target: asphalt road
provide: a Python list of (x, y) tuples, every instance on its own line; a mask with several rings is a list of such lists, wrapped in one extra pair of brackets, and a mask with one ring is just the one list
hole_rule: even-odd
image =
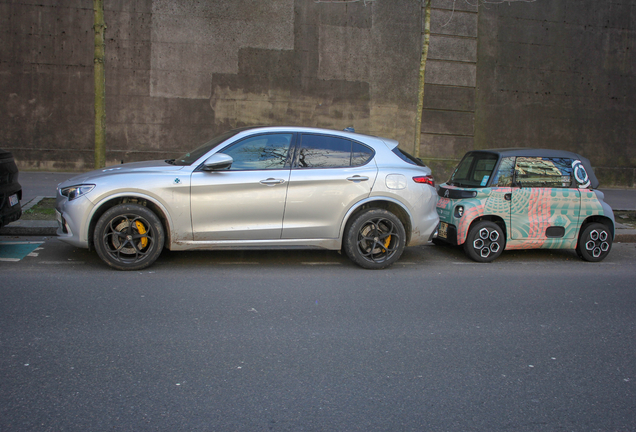
[[(53, 239), (41, 239), (31, 254), (15, 262), (0, 261), (0, 431), (180, 430), (229, 431), (636, 431), (636, 244), (615, 244), (609, 257), (601, 263), (584, 263), (569, 251), (507, 251), (493, 264), (473, 264), (458, 249), (429, 246), (408, 249), (399, 263), (386, 271), (365, 271), (354, 266), (344, 257), (332, 252), (164, 252), (154, 267), (140, 272), (116, 272), (105, 267), (94, 253), (77, 249)], [(0, 238), (0, 242), (38, 241), (33, 239)]]

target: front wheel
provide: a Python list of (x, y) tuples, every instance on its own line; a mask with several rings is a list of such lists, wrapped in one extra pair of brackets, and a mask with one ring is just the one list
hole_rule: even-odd
[(359, 214), (348, 226), (344, 240), (344, 248), (346, 253), (353, 262), (366, 269), (381, 269), (389, 267), (397, 261), (404, 250), (406, 238), (404, 227), (400, 220), (391, 212), (381, 209), (370, 209)]
[(610, 252), (612, 244), (612, 237), (608, 229), (604, 224), (598, 223), (593, 223), (586, 226), (580, 235), (576, 251), (579, 256), (586, 261), (595, 262), (603, 260)]
[(465, 253), (473, 260), (479, 262), (490, 262), (497, 258), (502, 252), (505, 246), (505, 240), (503, 231), (498, 225), (493, 222), (487, 221), (480, 221), (471, 227), (464, 244)]
[(120, 270), (139, 270), (147, 267), (154, 263), (161, 253), (164, 243), (164, 232), (162, 224), (154, 212), (143, 206), (135, 204), (120, 204), (109, 209), (101, 216), (96, 225), (93, 238), (96, 250), (101, 259), (113, 268)]

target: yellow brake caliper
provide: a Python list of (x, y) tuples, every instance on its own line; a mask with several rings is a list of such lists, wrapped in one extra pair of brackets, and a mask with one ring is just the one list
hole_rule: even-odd
[(387, 251), (391, 240), (391, 235), (389, 235), (386, 239), (384, 243), (384, 246)]
[[(135, 223), (139, 233), (142, 235), (146, 233), (147, 231), (145, 227), (140, 221), (136, 221)], [(140, 239), (142, 248), (146, 247), (148, 243), (148, 241), (147, 237), (143, 237)]]

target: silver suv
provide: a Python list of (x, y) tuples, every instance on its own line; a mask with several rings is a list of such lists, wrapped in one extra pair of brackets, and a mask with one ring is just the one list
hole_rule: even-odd
[(398, 260), (405, 246), (420, 245), (429, 241), (439, 222), (436, 210), (437, 197), (430, 169), (420, 161), (399, 150), (397, 141), (342, 131), (295, 127), (257, 127), (230, 131), (175, 159), (124, 164), (79, 175), (59, 185), (57, 198), (58, 236), (64, 241), (83, 248), (94, 247), (102, 260), (116, 269), (135, 270), (147, 267), (157, 259), (164, 247), (172, 250), (246, 248), (320, 248), (344, 251), (356, 263), (364, 268), (377, 269), (388, 267)]

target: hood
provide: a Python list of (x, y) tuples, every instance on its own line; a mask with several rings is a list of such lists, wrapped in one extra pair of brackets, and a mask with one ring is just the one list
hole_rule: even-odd
[(94, 183), (104, 178), (124, 174), (141, 174), (158, 173), (175, 172), (186, 168), (183, 166), (170, 165), (163, 160), (155, 160), (153, 161), (135, 162), (111, 166), (81, 174), (66, 180), (58, 185), (58, 189), (64, 187), (88, 183)]

